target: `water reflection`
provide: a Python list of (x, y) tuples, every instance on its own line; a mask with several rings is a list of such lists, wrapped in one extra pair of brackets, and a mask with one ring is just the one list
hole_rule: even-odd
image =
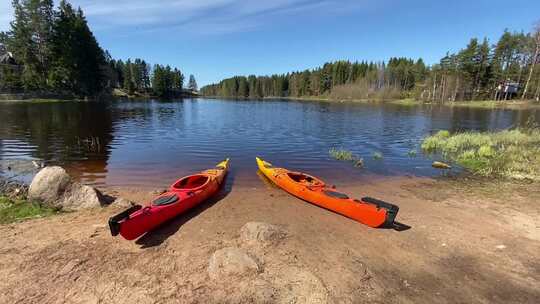
[[(168, 101), (130, 101), (99, 103), (0, 103), (0, 159), (32, 158), (66, 166), (72, 174), (85, 182), (94, 184), (151, 187), (168, 183), (178, 176), (204, 169), (225, 157), (232, 157), (232, 169), (239, 183), (256, 183), (254, 157), (260, 155), (277, 164), (311, 172), (336, 182), (358, 179), (368, 174), (400, 174), (433, 175), (440, 173), (430, 167), (431, 160), (419, 153), (417, 157), (409, 157), (407, 152), (418, 148), (420, 140), (427, 134), (443, 129), (454, 131), (501, 129), (524, 124), (531, 118), (539, 121), (539, 110), (519, 110), (454, 108), (425, 106), (375, 105), (366, 104), (269, 101), (232, 101), (192, 99)], [(337, 162), (329, 158), (328, 150), (335, 146), (347, 148), (364, 158), (367, 169), (359, 170), (347, 163)], [(384, 160), (373, 160), (373, 152), (381, 152)]]

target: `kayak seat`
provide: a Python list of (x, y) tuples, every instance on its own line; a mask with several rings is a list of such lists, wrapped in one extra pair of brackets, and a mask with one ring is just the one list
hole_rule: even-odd
[(153, 205), (158, 206), (162, 206), (171, 204), (177, 202), (179, 199), (177, 195), (173, 194), (174, 195), (169, 195), (160, 197), (156, 199), (152, 202)]
[(323, 183), (315, 178), (306, 174), (289, 172), (288, 175), (292, 180), (298, 183), (308, 186), (319, 186), (323, 185)]
[(173, 185), (174, 190), (175, 189), (182, 190), (186, 190), (198, 188), (204, 185), (208, 182), (209, 178), (208, 176), (204, 175), (192, 175), (182, 179)]

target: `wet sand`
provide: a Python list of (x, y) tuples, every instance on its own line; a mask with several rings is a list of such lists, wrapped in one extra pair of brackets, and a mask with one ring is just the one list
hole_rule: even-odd
[[(0, 226), (0, 303), (194, 303), (253, 302), (252, 298), (233, 295), (242, 293), (241, 281), (217, 282), (210, 279), (207, 270), (209, 257), (217, 250), (229, 246), (238, 246), (239, 229), (247, 222), (258, 221), (279, 225), (289, 232), (287, 238), (274, 247), (264, 249), (257, 257), (263, 271), (260, 276), (270, 273), (280, 275), (291, 269), (304, 269), (319, 279), (330, 303), (537, 303), (540, 298), (540, 187), (532, 184), (500, 184), (416, 178), (386, 178), (338, 188), (356, 197), (374, 196), (399, 205), (398, 221), (411, 228), (400, 231), (389, 229), (372, 229), (341, 216), (301, 201), (266, 183), (245, 187), (232, 187), (229, 180), (220, 196), (134, 242), (111, 237), (106, 225), (108, 217), (122, 210), (112, 206), (98, 210), (85, 211), (8, 225)], [(154, 194), (147, 190), (117, 188), (107, 192), (141, 203), (151, 198)], [(306, 298), (297, 298), (295, 303), (306, 303)]]

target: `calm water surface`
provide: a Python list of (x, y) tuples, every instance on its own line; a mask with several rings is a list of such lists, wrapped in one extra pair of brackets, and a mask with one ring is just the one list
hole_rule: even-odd
[[(305, 171), (335, 183), (344, 183), (375, 175), (407, 175), (430, 176), (439, 175), (440, 171), (431, 168), (432, 159), (419, 151), (419, 143), (424, 136), (442, 129), (454, 131), (471, 130), (494, 130), (525, 124), (530, 117), (540, 122), (540, 110), (494, 110), (421, 106), (380, 105), (269, 100), (261, 101), (242, 101), (198, 99), (168, 101), (114, 101), (103, 103), (0, 103), (0, 160), (33, 159), (66, 166), (71, 173), (86, 183), (101, 186), (122, 186), (153, 187), (167, 185), (178, 177), (210, 167), (225, 157), (230, 157), (232, 162), (231, 178), (235, 184), (249, 185), (260, 182), (256, 174), (255, 156), (261, 156), (279, 166)], [(350, 163), (330, 159), (328, 151), (333, 147), (342, 147), (352, 151), (365, 159), (365, 169), (354, 168)], [(372, 159), (373, 152), (381, 152), (383, 160)], [(413, 157), (407, 155), (412, 149), (419, 152)]]

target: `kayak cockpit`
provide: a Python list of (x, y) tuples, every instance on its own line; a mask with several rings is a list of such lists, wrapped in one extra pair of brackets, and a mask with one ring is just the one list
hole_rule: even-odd
[(289, 172), (288, 171), (287, 176), (295, 182), (309, 187), (320, 187), (326, 185), (322, 181), (312, 176), (303, 173), (293, 172)]
[(198, 175), (193, 175), (185, 177), (179, 180), (173, 184), (171, 188), (174, 190), (185, 191), (195, 190), (203, 187), (208, 183), (210, 179), (207, 175), (197, 174)]

